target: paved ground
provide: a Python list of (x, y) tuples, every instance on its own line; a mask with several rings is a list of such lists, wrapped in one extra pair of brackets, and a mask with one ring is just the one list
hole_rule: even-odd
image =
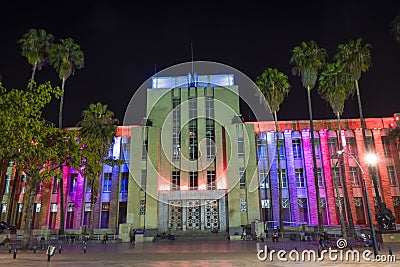
[[(61, 254), (56, 250), (49, 263), (44, 250), (38, 250), (36, 254), (31, 251), (18, 251), (15, 259), (13, 259), (13, 250), (10, 255), (4, 248), (0, 248), (0, 266), (66, 266), (70, 267), (77, 266), (142, 266), (146, 267), (153, 266), (161, 267), (174, 266), (188, 266), (192, 267), (203, 266), (289, 266), (293, 265), (302, 266), (356, 266), (361, 264), (365, 266), (399, 266), (400, 260), (400, 243), (385, 244), (380, 247), (380, 255), (389, 255), (389, 246), (397, 262), (368, 262), (362, 258), (362, 252), (367, 248), (363, 247), (353, 247), (360, 251), (360, 261), (345, 262), (345, 257), (347, 249), (342, 252), (343, 260), (340, 260), (340, 252), (332, 252), (331, 257), (325, 252), (323, 261), (301, 261), (301, 255), (303, 250), (312, 250), (318, 253), (318, 242), (281, 242), (275, 243), (267, 242), (270, 251), (283, 249), (287, 252), (286, 256), (287, 262), (280, 261), (275, 253), (272, 262), (269, 258), (265, 260), (260, 260), (257, 254), (257, 246), (264, 249), (264, 244), (251, 241), (212, 240), (206, 241), (159, 241), (150, 243), (138, 244), (133, 247), (126, 243), (114, 244), (88, 244), (85, 255), (83, 248), (83, 244), (63, 245)], [(289, 252), (293, 259), (296, 255), (295, 249), (299, 252), (300, 261), (289, 260)], [(368, 257), (373, 260), (373, 254)], [(265, 254), (260, 254), (261, 259)], [(334, 260), (336, 254), (338, 259)]]

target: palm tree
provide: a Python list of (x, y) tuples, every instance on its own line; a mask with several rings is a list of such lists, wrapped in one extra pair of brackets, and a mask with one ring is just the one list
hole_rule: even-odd
[[(326, 69), (321, 74), (319, 81), (319, 86), (318, 91), (322, 98), (326, 100), (330, 105), (337, 119), (338, 127), (338, 136), (339, 152), (343, 149), (341, 138), (341, 116), (343, 112), (345, 102), (348, 98), (351, 92), (351, 88), (353, 87), (353, 82), (346, 77), (348, 74), (343, 72), (344, 65), (339, 60), (334, 64), (328, 64)], [(350, 232), (354, 235), (354, 224), (351, 223), (353, 220), (351, 212), (347, 189), (347, 184), (344, 166), (344, 160), (340, 166), (341, 173), (342, 175), (343, 193), (345, 200), (347, 210), (347, 214), (350, 227)], [(340, 195), (338, 194), (337, 181), (334, 181), (337, 195), (337, 203), (339, 211), (339, 216), (342, 234), (343, 238), (347, 238), (346, 227), (345, 229), (342, 206), (340, 202)], [(343, 157), (339, 157), (338, 161), (343, 160)]]
[(40, 70), (46, 64), (48, 56), (49, 47), (54, 38), (52, 34), (48, 34), (45, 30), (41, 29), (38, 30), (33, 28), (26, 32), (20, 40), (16, 42), (20, 44), (22, 51), (22, 55), (27, 58), (28, 62), (32, 65), (32, 71), (29, 88), (32, 92), (33, 85), (36, 69)]
[(344, 63), (344, 72), (348, 73), (355, 84), (351, 93), (354, 94), (354, 90), (356, 91), (358, 103), (359, 110), (359, 114), (365, 142), (365, 128), (366, 130), (365, 120), (363, 114), (358, 82), (361, 77), (362, 72), (368, 71), (371, 66), (371, 45), (367, 43), (368, 44), (362, 45), (362, 39), (358, 38), (357, 40), (351, 40), (346, 44), (339, 44), (338, 46), (337, 53), (334, 57), (334, 59), (339, 60)]
[(91, 189), (91, 204), (90, 227), (90, 234), (94, 234), (94, 206), (97, 201), (99, 185), (100, 185), (100, 177), (102, 172), (103, 164), (111, 165), (116, 162), (111, 158), (107, 158), (112, 140), (116, 134), (118, 120), (113, 117), (114, 116), (113, 112), (107, 109), (107, 106), (97, 102), (97, 104), (90, 104), (88, 108), (82, 112), (82, 119), (77, 126), (80, 126), (80, 135), (85, 146), (84, 153), (84, 175), (87, 182)]
[[(64, 97), (65, 85), (66, 80), (72, 75), (74, 74), (75, 70), (83, 68), (84, 64), (84, 54), (80, 49), (79, 45), (75, 44), (72, 38), (65, 39), (60, 39), (60, 43), (55, 43), (50, 46), (49, 56), (50, 62), (58, 73), (60, 78), (62, 82), (61, 91), (62, 89), (62, 94), (60, 98), (59, 117), (59, 129), (63, 129), (62, 120), (62, 114)], [(64, 204), (65, 206), (63, 183), (63, 177), (59, 178), (60, 194), (60, 234), (64, 233), (65, 216), (64, 211)], [(62, 169), (63, 164), (62, 162), (58, 166)]]
[(55, 43), (50, 46), (50, 61), (53, 66), (59, 75), (59, 77), (62, 81), (62, 85), (61, 87), (62, 91), (62, 95), (60, 99), (59, 118), (59, 128), (62, 129), (62, 114), (65, 83), (68, 78), (75, 73), (75, 69), (80, 69), (84, 67), (84, 55), (78, 44), (75, 44), (72, 38), (68, 38), (66, 39), (60, 39), (60, 43)]
[(276, 146), (277, 156), (278, 172), (279, 194), (279, 223), (282, 233), (284, 229), (283, 217), (282, 200), (282, 179), (280, 159), (279, 138), (279, 133), (278, 124), (277, 113), (286, 96), (288, 95), (290, 86), (287, 75), (283, 73), (278, 71), (277, 69), (267, 68), (261, 75), (256, 78), (256, 84), (260, 90), (266, 101), (265, 105), (269, 106), (274, 115), (276, 136)]
[(315, 151), (314, 132), (312, 112), (311, 91), (314, 87), (316, 83), (319, 71), (325, 66), (326, 62), (327, 53), (325, 49), (319, 47), (315, 41), (312, 40), (308, 42), (303, 42), (298, 46), (294, 47), (290, 60), (290, 64), (294, 65), (292, 72), (293, 75), (301, 76), (303, 86), (307, 89), (308, 103), (310, 123), (310, 137), (312, 149), (314, 176), (314, 182), (316, 191), (318, 218), (318, 225), (320, 232), (323, 228), (322, 215), (321, 211), (317, 169)]
[(393, 35), (395, 39), (399, 44), (400, 42), (400, 15), (397, 15), (390, 24), (391, 28), (391, 32)]

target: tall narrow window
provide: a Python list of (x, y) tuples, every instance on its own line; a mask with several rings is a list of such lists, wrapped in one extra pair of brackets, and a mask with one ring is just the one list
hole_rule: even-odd
[(195, 98), (190, 98), (189, 101), (189, 119), (197, 119), (197, 99)]
[(296, 187), (300, 188), (304, 188), (305, 186), (305, 181), (303, 168), (296, 168), (295, 170), (296, 186)]
[(214, 99), (211, 97), (205, 97), (206, 113), (206, 118), (209, 119), (213, 119), (214, 117)]
[(246, 187), (246, 178), (245, 169), (242, 167), (239, 168), (239, 172), (240, 182), (239, 180), (240, 185), (240, 189), (245, 189)]
[(286, 169), (281, 169), (281, 176), (282, 188), (287, 188), (288, 186), (288, 182), (286, 173)]
[(68, 202), (67, 210), (66, 227), (68, 229), (73, 229), (74, 213), (74, 209), (75, 203), (71, 202), (69, 204)]
[(294, 159), (302, 159), (302, 154), (301, 143), (301, 139), (299, 138), (295, 138), (293, 139), (292, 140), (293, 156)]
[(396, 174), (394, 166), (387, 166), (387, 170), (388, 174), (389, 182), (390, 185), (395, 186), (397, 185), (396, 178)]
[(109, 218), (109, 213), (110, 203), (108, 202), (102, 202), (101, 222), (101, 228), (108, 228)]
[(193, 171), (191, 171), (189, 177), (189, 190), (197, 190), (198, 188), (198, 173)]
[[(284, 140), (280, 139), (279, 139), (278, 143), (279, 142), (278, 146), (280, 159), (285, 159), (285, 155)], [(277, 158), (278, 151), (275, 149), (276, 153), (275, 151), (275, 154)]]
[(238, 157), (243, 157), (244, 155), (244, 142), (243, 137), (238, 137), (237, 143), (238, 145)]
[(374, 146), (373, 137), (371, 136), (366, 136), (365, 142), (367, 149), (366, 153), (367, 151), (367, 153), (370, 152), (370, 153), (374, 152)]
[(58, 193), (59, 187), (59, 179), (56, 177), (54, 177), (52, 191), (53, 195), (54, 194)]
[(329, 152), (331, 157), (336, 157), (338, 149), (338, 139), (333, 137), (329, 137), (331, 138), (328, 138), (328, 144)]
[(142, 147), (142, 158), (140, 159), (145, 160), (147, 159), (148, 144), (148, 141), (147, 140), (143, 140)]
[(179, 191), (180, 189), (180, 171), (172, 171), (172, 191)]
[(324, 178), (322, 173), (322, 169), (321, 168), (317, 168), (318, 185), (320, 187), (324, 187)]
[(176, 160), (180, 158), (180, 125), (181, 115), (180, 102), (180, 98), (173, 98), (173, 114), (172, 143), (172, 159)]
[(72, 175), (71, 173), (69, 188), (69, 193), (75, 193), (76, 191), (77, 182), (78, 174), (74, 173)]
[(190, 160), (195, 160), (198, 158), (197, 135), (197, 120), (195, 119), (190, 121), (189, 122), (189, 156)]
[(346, 143), (347, 153), (352, 155), (355, 156), (357, 155), (357, 152), (355, 138), (353, 137), (346, 137)]
[(211, 171), (207, 171), (207, 190), (215, 190), (216, 188), (215, 175), (215, 171), (213, 170)]
[(206, 122), (206, 155), (207, 159), (214, 159), (215, 155), (215, 149), (214, 144), (215, 140), (214, 133), (214, 124), (212, 120), (207, 119)]
[(112, 183), (111, 176), (112, 174), (110, 173), (104, 173), (103, 186), (103, 192), (111, 192), (111, 181)]
[(144, 191), (146, 190), (147, 176), (147, 170), (142, 170), (141, 173), (141, 190)]
[(51, 203), (50, 210), (50, 219), (49, 224), (51, 225), (49, 225), (51, 229), (52, 229), (56, 228), (56, 224), (57, 212), (58, 204), (56, 203)]
[(350, 171), (350, 178), (352, 182), (352, 185), (355, 187), (359, 187), (360, 185), (359, 170), (357, 165), (357, 167), (355, 166), (351, 166), (349, 167)]
[(320, 142), (319, 138), (314, 138), (314, 144), (315, 154), (316, 158), (320, 158), (321, 157), (320, 148)]
[(389, 138), (386, 136), (382, 136), (382, 143), (385, 157), (391, 157), (391, 153), (390, 148)]
[(6, 175), (6, 181), (4, 190), (4, 194), (8, 194), (9, 192), (11, 179), (11, 175)]
[(128, 179), (129, 175), (129, 173), (128, 172), (125, 172), (121, 173), (121, 178), (120, 191), (121, 193), (125, 193), (128, 192), (129, 178)]
[(299, 222), (304, 222), (308, 223), (308, 205), (307, 198), (298, 198), (298, 202), (299, 216)]

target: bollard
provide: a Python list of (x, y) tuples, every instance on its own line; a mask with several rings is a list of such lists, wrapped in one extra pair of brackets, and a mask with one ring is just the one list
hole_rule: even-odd
[(260, 251), (260, 244), (258, 241), (256, 244), (256, 248), (257, 252)]
[(317, 251), (318, 255), (318, 259), (319, 258), (321, 257), (321, 251), (319, 246)]
[(380, 251), (380, 245), (379, 241), (377, 245), (378, 251)]
[(297, 246), (295, 246), (294, 250), (297, 251), (298, 251)]
[(16, 259), (17, 252), (16, 247), (14, 250), (13, 259)]
[(266, 244), (267, 248), (267, 252), (270, 253), (270, 247), (267, 245)]
[(84, 254), (86, 254), (87, 247), (85, 242), (84, 247)]
[(390, 257), (391, 255), (392, 257), (393, 253), (391, 247), (388, 247)]
[(62, 245), (60, 245), (59, 248), (59, 254), (61, 254), (62, 250)]
[(47, 257), (47, 261), (50, 261), (50, 256), (51, 258), (50, 252), (48, 250)]
[(10, 244), (8, 248), (9, 248), (9, 252), (8, 250), (9, 254), (11, 254), (11, 251), (12, 249)]
[(37, 249), (36, 245), (35, 244), (33, 248), (34, 252), (35, 254), (37, 250)]

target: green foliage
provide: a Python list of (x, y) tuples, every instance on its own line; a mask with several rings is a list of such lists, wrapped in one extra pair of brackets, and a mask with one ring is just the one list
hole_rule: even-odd
[(325, 49), (318, 46), (315, 41), (312, 40), (308, 42), (303, 42), (298, 46), (294, 47), (292, 51), (292, 55), (290, 59), (290, 64), (295, 66), (292, 69), (292, 74), (296, 76), (301, 76), (303, 86), (310, 89), (314, 88), (317, 80), (318, 72), (325, 66), (326, 62), (327, 53)]
[(28, 62), (33, 66), (37, 65), (35, 66), (40, 70), (42, 66), (46, 63), (49, 50), (50, 43), (52, 42), (54, 38), (52, 34), (48, 34), (45, 30), (41, 29), (33, 29), (33, 28), (26, 32), (23, 36), (17, 43), (20, 44), (22, 51), (22, 55), (27, 58)]
[(355, 40), (351, 40), (347, 43), (338, 45), (337, 53), (334, 57), (334, 59), (339, 60), (344, 63), (344, 71), (350, 74), (353, 80), (359, 80), (362, 72), (367, 72), (372, 65), (371, 60), (371, 45), (367, 44), (363, 45), (361, 40), (363, 39), (359, 38)]
[(70, 75), (73, 75), (76, 69), (80, 69), (84, 67), (84, 55), (80, 48), (79, 44), (75, 44), (72, 38), (65, 39), (60, 39), (60, 43), (55, 43), (50, 46), (49, 57), (50, 55), (50, 62), (59, 75), (59, 77), (62, 81), (68, 79)]
[[(274, 68), (267, 68), (262, 74), (258, 76), (255, 82), (261, 93), (264, 97), (267, 102), (263, 104), (268, 105), (273, 113), (278, 112), (280, 106), (283, 102), (286, 96), (288, 95), (290, 86), (287, 75), (281, 72)], [(260, 94), (260, 100), (264, 99)]]
[(344, 71), (345, 67), (340, 61), (336, 61), (338, 62), (332, 64), (328, 64), (325, 70), (321, 74), (319, 78), (319, 85), (318, 92), (324, 100), (325, 99), (330, 105), (335, 115), (342, 115), (344, 108), (344, 104), (353, 90), (354, 84), (349, 74)]

